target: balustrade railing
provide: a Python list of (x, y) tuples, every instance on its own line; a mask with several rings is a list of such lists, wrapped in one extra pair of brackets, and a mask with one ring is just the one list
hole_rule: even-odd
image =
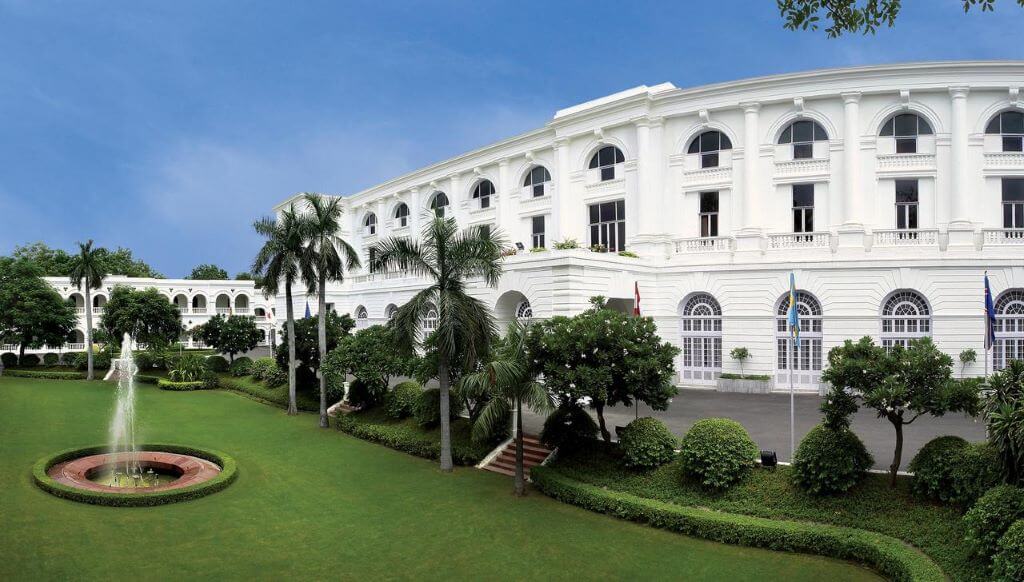
[(777, 250), (788, 249), (829, 248), (830, 242), (830, 237), (828, 233), (821, 233), (814, 232), (810, 233), (769, 234), (768, 238), (768, 248)]
[(922, 246), (933, 246), (938, 245), (938, 230), (934, 229), (898, 229), (894, 230), (874, 230), (874, 246), (881, 247)]

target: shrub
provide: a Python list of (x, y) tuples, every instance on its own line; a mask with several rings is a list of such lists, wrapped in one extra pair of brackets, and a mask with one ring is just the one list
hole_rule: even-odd
[(591, 443), (597, 438), (598, 426), (592, 417), (580, 406), (573, 404), (560, 406), (550, 414), (544, 423), (540, 438), (541, 442), (552, 449), (559, 448), (563, 451), (577, 450)]
[(385, 398), (385, 408), (387, 413), (391, 418), (398, 419), (407, 418), (413, 414), (413, 408), (422, 391), (422, 386), (414, 381), (410, 380), (399, 383), (391, 390)]
[(350, 382), (347, 395), (347, 401), (350, 405), (364, 409), (369, 409), (381, 403), (386, 394), (386, 390), (375, 384), (365, 382), (356, 378)]
[(220, 373), (228, 372), (229, 368), (229, 363), (224, 357), (217, 355), (213, 355), (206, 358), (206, 367), (213, 372)]
[[(94, 370), (108, 370), (111, 366), (112, 360), (111, 353), (106, 350), (102, 350), (93, 353), (93, 360)], [(88, 367), (87, 362), (87, 353), (80, 352), (75, 355), (74, 366), (80, 371), (86, 371)]]
[(75, 371), (47, 371), (25, 370), (12, 369), (3, 371), (5, 376), (14, 377), (60, 380), (78, 380), (85, 379), (85, 374)]
[(177, 382), (201, 382), (204, 372), (208, 369), (205, 364), (205, 359), (201, 356), (194, 354), (184, 354), (177, 362), (174, 368), (170, 371), (169, 376), (170, 380)]
[(999, 540), (1014, 522), (1024, 518), (1024, 489), (1004, 484), (993, 488), (980, 497), (974, 505), (963, 517), (967, 541), (977, 555), (990, 559), (997, 552)]
[(2, 363), (3, 367), (8, 368), (15, 367), (17, 364), (17, 355), (10, 352), (6, 352), (0, 355), (0, 363)]
[(1024, 580), (1024, 519), (1016, 521), (999, 540), (993, 563), (993, 580), (1010, 582)]
[[(377, 443), (392, 449), (416, 456), (435, 460), (440, 458), (440, 437), (436, 430), (425, 430), (411, 420), (395, 421), (388, 419), (381, 419), (379, 412), (373, 411), (368, 413), (358, 412), (336, 415), (334, 423), (337, 429), (359, 439)], [(477, 443), (470, 438), (470, 427), (468, 422), (456, 421), (452, 427), (451, 451), (453, 463), (457, 465), (472, 466), (480, 462), (494, 448), (495, 442)]]
[(952, 502), (969, 507), (988, 490), (1002, 482), (1001, 462), (997, 449), (989, 443), (971, 443), (961, 451), (957, 458), (952, 472), (953, 488)]
[(206, 389), (208, 385), (203, 381), (176, 381), (160, 378), (157, 383), (158, 387), (163, 390), (174, 391), (190, 391)]
[(554, 248), (559, 250), (563, 250), (574, 249), (579, 248), (578, 242), (574, 239), (568, 238), (562, 241), (556, 241), (554, 244)]
[(630, 422), (620, 436), (620, 445), (624, 455), (624, 462), (629, 467), (645, 469), (652, 468), (665, 464), (673, 459), (678, 440), (661, 421), (650, 417), (642, 417)]
[(873, 463), (873, 459), (860, 438), (848, 428), (834, 429), (817, 424), (801, 441), (794, 456), (792, 476), (794, 483), (810, 494), (823, 495), (846, 492), (860, 481)]
[(687, 475), (698, 480), (706, 487), (714, 489), (725, 489), (740, 481), (754, 465), (759, 450), (745, 429), (736, 421), (723, 418), (709, 418), (697, 421), (687, 433), (682, 442), (682, 459), (684, 471)]
[(268, 357), (262, 357), (253, 361), (250, 367), (250, 374), (257, 379), (265, 381), (271, 378), (278, 370), (275, 359)]
[[(432, 427), (440, 424), (440, 390), (434, 387), (433, 389), (423, 390), (418, 396), (413, 407), (413, 415), (417, 423), (423, 427)], [(456, 391), (452, 389), (449, 396), (450, 418), (454, 419), (461, 413), (463, 404)]]
[(288, 383), (288, 376), (286, 372), (276, 368), (264, 381), (265, 385), (271, 388), (275, 388), (289, 384)]
[(151, 352), (143, 351), (134, 354), (134, 360), (137, 367), (140, 372), (146, 372), (155, 368), (155, 364), (156, 358)]
[(81, 352), (66, 352), (60, 356), (60, 364), (64, 366), (73, 367), (76, 365), (76, 360), (80, 353)]
[(46, 353), (43, 357), (43, 363), (47, 366), (56, 366), (59, 362), (59, 358), (58, 354), (54, 353)]
[(34, 367), (39, 365), (40, 359), (38, 355), (32, 354), (25, 354), (19, 361), (19, 365), (22, 367)]
[(232, 376), (238, 377), (249, 376), (252, 372), (253, 362), (251, 358), (244, 356), (235, 359), (231, 364), (229, 369)]
[(914, 475), (911, 486), (913, 492), (922, 497), (945, 502), (949, 502), (954, 496), (953, 472), (957, 465), (957, 460), (968, 444), (966, 440), (957, 436), (940, 436), (928, 442), (910, 462), (909, 469)]

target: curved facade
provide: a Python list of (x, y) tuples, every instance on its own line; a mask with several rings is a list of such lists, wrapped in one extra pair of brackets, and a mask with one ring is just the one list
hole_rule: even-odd
[[(983, 354), (982, 274), (988, 270), (995, 297), (1020, 297), (1024, 286), (1024, 143), (1024, 62), (957, 62), (851, 68), (766, 77), (688, 89), (667, 84), (643, 86), (558, 111), (545, 127), (422, 169), (344, 198), (348, 223), (344, 237), (365, 252), (383, 236), (414, 236), (432, 215), (453, 216), (461, 226), (489, 224), (522, 249), (505, 260), (507, 273), (498, 288), (476, 290), (507, 321), (525, 299), (534, 318), (580, 312), (591, 295), (604, 294), (622, 309), (632, 309), (634, 280), (640, 287), (643, 314), (655, 317), (662, 336), (685, 349), (678, 364), (681, 384), (713, 384), (718, 373), (740, 371), (728, 352), (741, 345), (751, 351), (743, 372), (772, 375), (780, 388), (789, 383), (788, 356), (778, 321), (779, 300), (787, 291), (790, 270), (796, 274), (808, 340), (794, 358), (792, 377), (802, 389), (817, 390), (827, 350), (847, 339), (869, 334), (889, 346), (928, 334), (952, 356), (969, 347)], [(332, 289), (329, 300), (341, 312), (365, 308), (367, 324), (385, 321), (388, 306), (404, 303), (422, 283), (399, 273), (363, 273)], [(1024, 352), (1018, 301), (1007, 300), (998, 324), (996, 366)], [(690, 313), (687, 301), (704, 297), (704, 311)], [(571, 239), (581, 248), (556, 250), (555, 243)], [(967, 373), (981, 373), (985, 363), (980, 359)]]

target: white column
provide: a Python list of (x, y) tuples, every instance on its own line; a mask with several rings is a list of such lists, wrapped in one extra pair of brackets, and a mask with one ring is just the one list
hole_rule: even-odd
[(952, 176), (951, 185), (951, 204), (950, 211), (951, 227), (970, 228), (969, 211), (970, 195), (967, 191), (968, 145), (967, 96), (969, 91), (967, 87), (950, 87), (952, 112), (951, 119), (951, 167), (948, 175)]
[[(650, 127), (647, 119), (642, 119), (635, 122), (637, 145), (637, 169), (638, 175), (637, 188), (631, 192), (627, 187), (625, 202), (627, 221), (627, 237), (645, 236), (651, 233), (650, 217), (654, 209), (639, 201), (645, 201), (649, 198), (651, 185), (650, 167), (651, 163), (650, 144)], [(631, 228), (629, 218), (636, 217), (636, 223)]]
[(422, 228), (421, 223), (421, 213), (423, 210), (423, 200), (421, 195), (422, 187), (411, 189), (409, 199), (410, 221), (409, 221), (411, 240), (418, 240)]
[(375, 213), (377, 221), (377, 226), (376, 230), (378, 239), (382, 240), (386, 236), (385, 227), (385, 220), (388, 218), (386, 214), (387, 210), (387, 204), (385, 196), (377, 200)]
[(744, 175), (741, 186), (742, 212), (741, 223), (744, 231), (760, 233), (761, 228), (760, 201), (762, 194), (762, 187), (758, 170), (759, 158), (759, 103), (746, 103), (741, 105), (744, 112)]
[[(551, 207), (551, 217), (546, 225), (548, 246), (552, 247), (554, 242), (563, 240), (566, 236), (567, 228), (563, 225), (571, 214), (571, 180), (570, 175), (572, 171), (570, 159), (570, 140), (566, 138), (561, 138), (554, 141), (555, 159), (555, 175), (554, 179), (556, 184), (555, 192)], [(585, 245), (584, 241), (579, 241), (581, 245)]]
[(451, 212), (451, 217), (454, 217), (460, 229), (466, 227), (465, 219), (462, 206), (464, 199), (462, 191), (461, 175), (457, 173), (450, 176), (450, 183), (448, 192), (446, 193), (449, 199), (449, 209)]
[(647, 195), (646, 206), (652, 209), (650, 221), (652, 232), (656, 237), (666, 238), (666, 214), (665, 209), (669, 206), (664, 198), (663, 168), (667, 163), (663, 153), (663, 138), (664, 118), (658, 117), (649, 119), (650, 131), (650, 137), (649, 150), (650, 160), (648, 164), (650, 190)]
[(863, 231), (864, 211), (864, 193), (860, 190), (859, 177), (860, 168), (859, 101), (862, 95), (858, 92), (841, 94), (844, 104), (843, 167), (843, 187), (841, 191), (841, 210), (844, 230), (858, 229)]
[(498, 164), (499, 169), (497, 189), (498, 193), (495, 226), (504, 232), (508, 245), (514, 247), (516, 241), (515, 239), (518, 235), (516, 225), (512, 223), (511, 203), (512, 199), (513, 185), (510, 181), (509, 159), (501, 159)]

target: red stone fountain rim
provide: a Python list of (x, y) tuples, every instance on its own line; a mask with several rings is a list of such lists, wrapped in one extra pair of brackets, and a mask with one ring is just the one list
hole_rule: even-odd
[(130, 457), (130, 453), (111, 453), (91, 455), (55, 464), (46, 472), (54, 481), (72, 487), (102, 493), (150, 493), (178, 489), (202, 483), (214, 478), (221, 472), (221, 468), (213, 462), (193, 456), (169, 452), (141, 451), (134, 454), (135, 458), (144, 469), (150, 467), (166, 472), (178, 473), (180, 477), (174, 481), (153, 487), (114, 487), (100, 484), (89, 480), (89, 475), (112, 464), (126, 462)]

